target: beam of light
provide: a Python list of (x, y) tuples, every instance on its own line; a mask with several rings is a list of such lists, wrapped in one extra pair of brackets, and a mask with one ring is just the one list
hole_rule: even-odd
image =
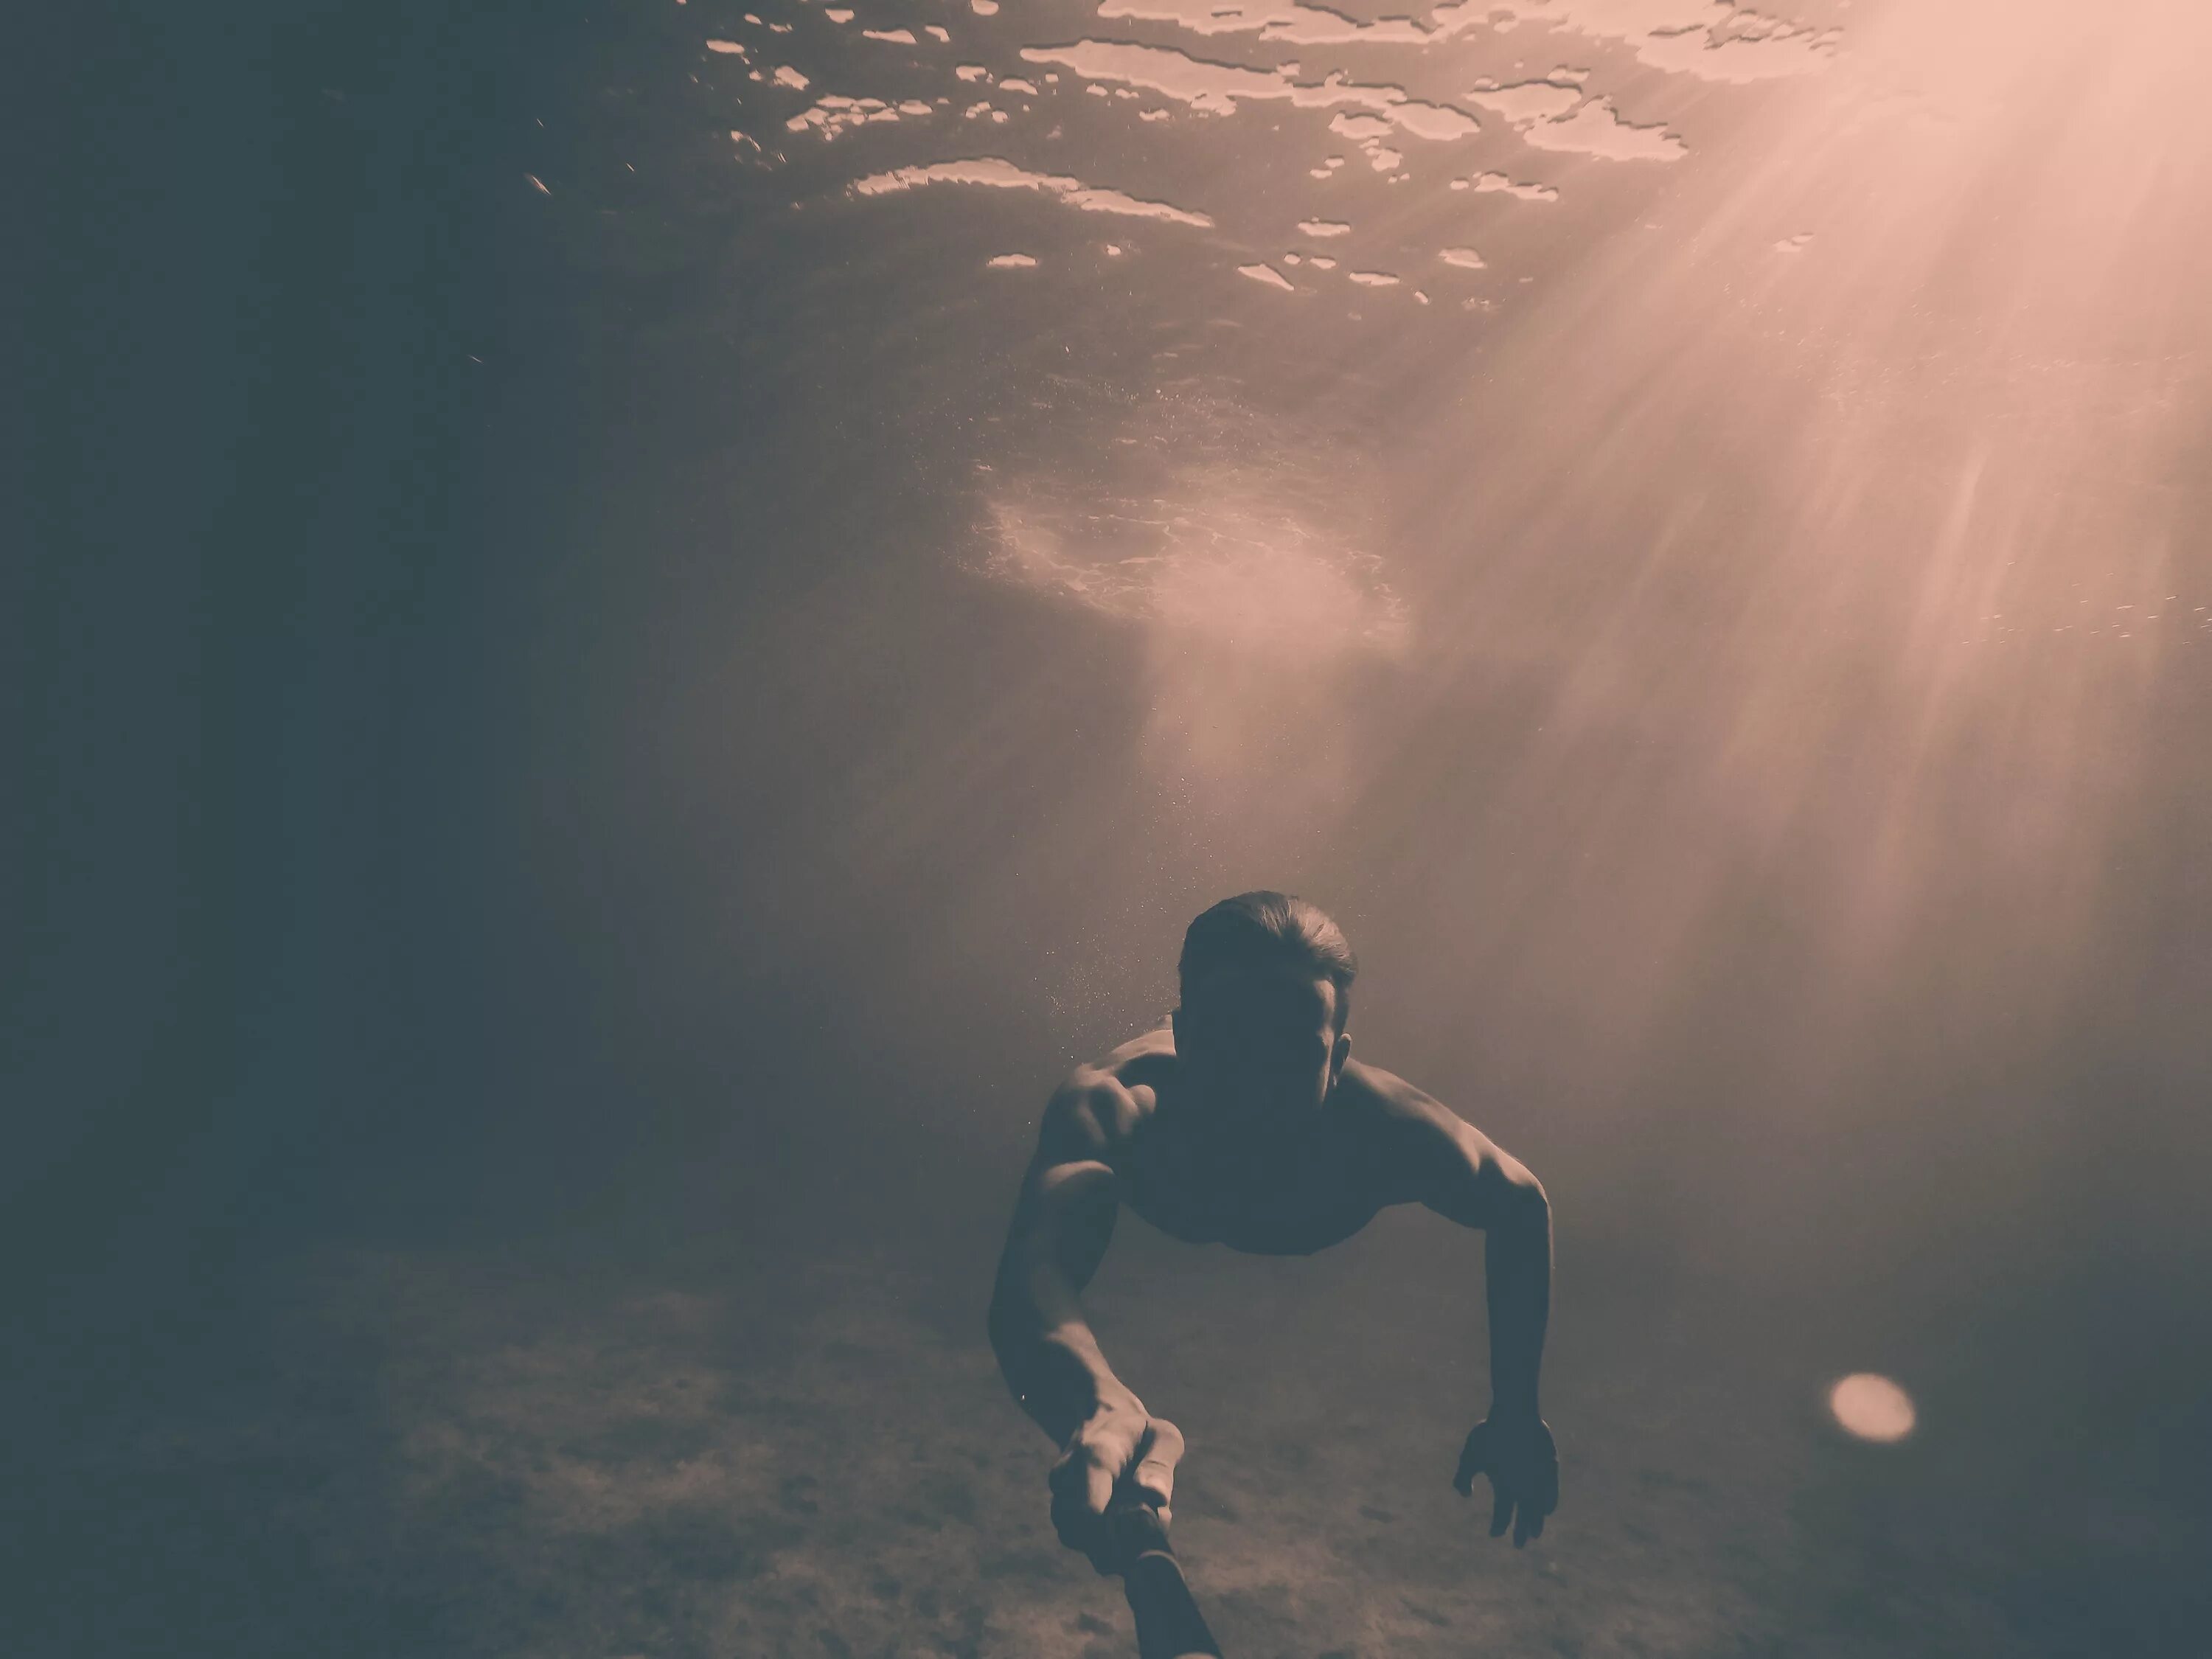
[(1912, 1401), (1905, 1389), (1887, 1376), (1863, 1372), (1848, 1375), (1837, 1381), (1828, 1391), (1828, 1407), (1838, 1425), (1856, 1438), (1879, 1443), (1895, 1443), (1911, 1435), (1917, 1425), (1917, 1414)]
[[(1861, 1041), (1881, 1005), (1944, 1004), (1967, 1021), (2047, 1022), (2094, 958), (2142, 779), (2144, 714), (2186, 665), (2210, 592), (2182, 515), (2193, 444), (2212, 419), (2209, 135), (2191, 116), (2212, 14), (2179, 0), (2098, 10), (2050, 1), (1852, 7), (1845, 35), (1753, 22), (1725, 6), (1529, 1), (1512, 31), (1472, 27), (1431, 45), (1346, 43), (1345, 61), (1172, 84), (1243, 107), (1150, 130), (1049, 42), (998, 63), (1041, 90), (1032, 127), (1007, 127), (1008, 188), (902, 190), (871, 212), (903, 235), (966, 225), (969, 210), (1030, 214), (1004, 241), (1044, 255), (1020, 290), (1071, 296), (1034, 400), (992, 430), (981, 519), (991, 572), (1109, 629), (1136, 718), (1132, 751), (1101, 750), (1093, 798), (1031, 817), (1018, 780), (1068, 741), (1024, 689), (910, 760), (826, 842), (854, 871), (893, 871), (985, 803), (1024, 825), (977, 886), (1155, 881), (1172, 860), (1134, 847), (1207, 809), (1178, 856), (1250, 885), (1302, 813), (1340, 825), (1336, 869), (1374, 872), (1398, 953), (1625, 1097), (1716, 962), (1814, 962), (1828, 984), (1770, 976), (1743, 1047), (1786, 1053), (1807, 1088), (1736, 1087), (1814, 1119), (1814, 1075)], [(1126, 401), (1196, 382), (1244, 410), (1242, 443), (1190, 451), (1139, 487), (1091, 478), (1086, 460), (1120, 441), (1165, 456), (1180, 440), (1124, 420)], [(1073, 298), (1065, 187), (1081, 176), (1215, 222), (1131, 228), (1109, 289)], [(1328, 126), (1464, 101), (1482, 112), (1476, 135), (1408, 145), (1410, 181), (1376, 179)], [(870, 126), (836, 155), (834, 185), (946, 163), (945, 127)], [(1686, 152), (1664, 162), (1546, 147), (1598, 99), (1627, 126), (1677, 135)], [(1368, 589), (1346, 549), (1378, 555), (1402, 626), (1388, 650), (1367, 640)], [(1533, 78), (1584, 100), (1517, 125), (1480, 99)], [(1191, 624), (1194, 596), (1255, 619), (1261, 649)], [(1079, 62), (1161, 81), (1199, 70), (1119, 51)], [(864, 659), (880, 642), (843, 625), (837, 647)], [(1345, 106), (1301, 106), (1292, 81)], [(789, 165), (833, 171), (810, 144)], [(1248, 33), (1285, 8), (1246, 8)]]
[[(2212, 136), (2193, 113), (2212, 15), (2178, 0), (2148, 0), (2114, 17), (2054, 3), (1891, 8), (1824, 80), (1795, 82), (1727, 143), (1693, 146), (1699, 160), (1481, 360), (1427, 364), (1391, 355), (1378, 372), (1426, 383), (1429, 430), (1395, 471), (1406, 516), (1390, 545), (1429, 637), (1427, 714), (1400, 724), (1396, 813), (1444, 799), (1484, 819), (1557, 826), (1531, 867), (1500, 868), (1489, 840), (1421, 857), (1443, 908), (1486, 918), (1526, 972), (1608, 1005), (1616, 1037), (1664, 1014), (1717, 910), (1786, 869), (1790, 921), (1842, 975), (1835, 996), (1891, 996), (1899, 961), (1968, 950), (1984, 965), (1975, 997), (2032, 1020), (2050, 1013), (2094, 953), (2135, 790), (2157, 763), (2136, 740), (2153, 699), (2202, 652), (2212, 570), (2187, 558), (2179, 482), (2212, 406)], [(1465, 744), (1471, 708), (1534, 704), (1510, 761), (1480, 763), (1480, 795), (1433, 785)]]

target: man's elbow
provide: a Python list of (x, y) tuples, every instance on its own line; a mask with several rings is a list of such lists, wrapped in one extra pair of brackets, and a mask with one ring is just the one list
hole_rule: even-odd
[(1551, 1247), (1553, 1220), (1548, 1194), (1540, 1182), (1532, 1175), (1528, 1177), (1526, 1204), (1529, 1212), (1528, 1228), (1531, 1233), (1543, 1239), (1543, 1247), (1547, 1255)]
[(1524, 1167), (1516, 1164), (1503, 1172), (1505, 1176), (1500, 1209), (1504, 1224), (1520, 1231), (1550, 1234), (1551, 1212), (1547, 1193), (1539, 1180)]
[(995, 1281), (986, 1318), (986, 1334), (994, 1352), (1003, 1360), (1011, 1355), (1019, 1355), (1033, 1346), (1039, 1332), (1040, 1321), (1035, 1295), (1023, 1281), (1021, 1273), (1010, 1264), (1002, 1267)]

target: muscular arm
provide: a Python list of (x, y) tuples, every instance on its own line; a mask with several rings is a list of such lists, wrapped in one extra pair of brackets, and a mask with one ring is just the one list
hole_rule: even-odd
[(1391, 1198), (1418, 1202), (1461, 1224), (1486, 1233), (1486, 1285), (1490, 1337), (1490, 1405), (1488, 1417), (1470, 1436), (1454, 1482), (1465, 1493), (1475, 1473), (1489, 1473), (1497, 1498), (1493, 1535), (1514, 1520), (1516, 1544), (1537, 1534), (1557, 1498), (1556, 1455), (1540, 1409), (1539, 1377), (1550, 1302), (1552, 1234), (1550, 1206), (1541, 1184), (1524, 1166), (1440, 1103), (1390, 1073), (1367, 1066), (1360, 1078), (1384, 1103), (1390, 1139)]
[(1527, 1169), (1473, 1127), (1438, 1106), (1445, 1119), (1420, 1202), (1449, 1218), (1486, 1233), (1486, 1279), (1490, 1336), (1491, 1415), (1540, 1418), (1539, 1376), (1548, 1316), (1552, 1261), (1552, 1230), (1549, 1201), (1540, 1184)]
[(997, 1273), (988, 1318), (989, 1338), (1007, 1384), (1022, 1407), (1057, 1444), (1064, 1446), (1083, 1422), (1105, 1405), (1133, 1397), (1109, 1367), (1082, 1310), (1079, 1294), (1095, 1274), (1112, 1235), (1118, 1204), (1118, 1177), (1109, 1163), (1113, 1101), (1103, 1093), (1070, 1086), (1057, 1093), (1047, 1108), (1037, 1149), (1024, 1180)]
[(1048, 1106), (1036, 1152), (1024, 1182), (998, 1271), (988, 1318), (989, 1336), (1002, 1373), (1020, 1405), (1063, 1451), (1051, 1474), (1054, 1525), (1062, 1542), (1087, 1554), (1100, 1572), (1120, 1571), (1115, 1544), (1103, 1519), (1117, 1491), (1133, 1486), (1166, 1516), (1183, 1439), (1171, 1423), (1155, 1418), (1109, 1368), (1082, 1310), (1079, 1294), (1094, 1275), (1112, 1234), (1120, 1185), (1113, 1161), (1126, 1146), (1137, 1116), (1133, 1101), (1118, 1083), (1106, 1079), (1070, 1084)]

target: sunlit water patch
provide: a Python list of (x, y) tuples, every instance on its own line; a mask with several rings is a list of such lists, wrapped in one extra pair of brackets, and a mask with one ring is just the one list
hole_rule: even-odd
[[(1270, 258), (1295, 223), (1359, 224), (1352, 260), (1371, 272), (1486, 240), (1500, 211), (1575, 193), (1587, 166), (1626, 168), (1650, 191), (1700, 143), (1678, 100), (1654, 109), (1654, 88), (1684, 81), (1735, 85), (1824, 70), (1839, 54), (1838, 30), (1710, 0), (1462, 0), (1407, 15), (1362, 19), (1281, 0), (1105, 0), (999, 15), (996, 6), (954, 14), (916, 3), (855, 12), (799, 3), (788, 15), (702, 33), (705, 60), (751, 85), (732, 134), (739, 162), (770, 171), (805, 164), (801, 195), (854, 186), (870, 197), (978, 165), (973, 140), (989, 131), (994, 165), (1047, 184), (1022, 186), (1067, 205), (1115, 212), (1172, 203), (1176, 222), (1217, 231), (1182, 255), (1273, 289), (1288, 280)], [(1530, 251), (1506, 241), (1486, 252), (1502, 276), (1519, 277)], [(1462, 314), (1486, 316), (1498, 301), (1486, 295)], [(816, 161), (805, 145), (835, 146)], [(854, 158), (839, 179), (835, 158)]]
[(942, 184), (1038, 191), (1079, 210), (1152, 219), (1200, 228), (1212, 226), (1207, 216), (1164, 203), (1141, 201), (1117, 191), (1089, 185), (1073, 177), (1038, 174), (1000, 158), (988, 157), (900, 168), (857, 180), (852, 188), (861, 196), (872, 196)]
[(1689, 152), (1685, 142), (1657, 124), (1638, 126), (1620, 117), (1609, 97), (1583, 100), (1566, 115), (1534, 121), (1522, 128), (1523, 141), (1536, 149), (1577, 153), (1620, 161), (1678, 161)]
[[(1133, 416), (1108, 460), (1079, 477), (1065, 469), (1004, 480), (991, 487), (980, 574), (1131, 633), (1130, 673), (1146, 705), (1143, 754), (1155, 777), (1214, 805), (1231, 805), (1261, 789), (1291, 811), (1322, 814), (1346, 793), (1346, 675), (1388, 667), (1409, 653), (1415, 632), (1407, 608), (1364, 539), (1356, 473), (1344, 457), (1241, 410), (1192, 396), (1158, 396)], [(1254, 279), (1287, 289), (1278, 272)]]
[(1176, 471), (1158, 495), (1071, 500), (1062, 489), (1043, 483), (1007, 489), (989, 503), (994, 540), (983, 568), (992, 576), (1106, 617), (1177, 635), (1177, 649), (1279, 659), (1287, 665), (1334, 662), (1353, 655), (1395, 656), (1407, 645), (1410, 629), (1403, 605), (1384, 580), (1379, 559), (1342, 543), (1302, 504), (1274, 492), (1264, 473), (1206, 461)]

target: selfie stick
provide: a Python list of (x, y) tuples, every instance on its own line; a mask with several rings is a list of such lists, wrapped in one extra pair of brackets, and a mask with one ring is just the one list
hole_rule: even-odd
[(1169, 1543), (1165, 1525), (1153, 1504), (1142, 1501), (1121, 1501), (1108, 1511), (1106, 1521), (1116, 1541), (1125, 1591), (1135, 1624), (1140, 1659), (1220, 1659), (1221, 1651), (1200, 1612)]

